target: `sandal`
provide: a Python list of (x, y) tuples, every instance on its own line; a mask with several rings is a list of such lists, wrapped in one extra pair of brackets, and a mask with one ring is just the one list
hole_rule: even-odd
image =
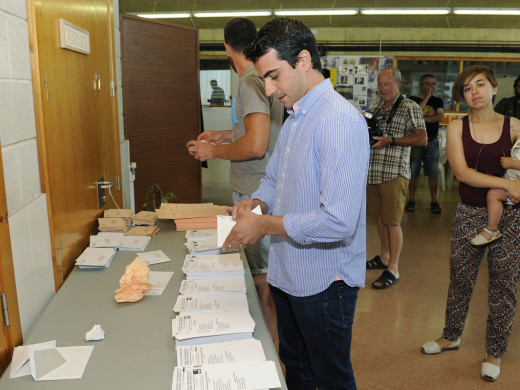
[(405, 210), (409, 212), (414, 212), (415, 208), (415, 201), (408, 201), (406, 205)]
[(389, 267), (383, 263), (379, 255), (376, 255), (373, 259), (366, 262), (366, 268), (367, 270), (380, 269), (386, 269)]
[(483, 235), (482, 236), (482, 232), (480, 233), (470, 241), (473, 246), (479, 247), (487, 245), (497, 240), (502, 237), (501, 233), (498, 229), (494, 231), (489, 229), (486, 227), (482, 230), (485, 232), (491, 237), (489, 240)]
[(441, 214), (441, 210), (440, 206), (438, 202), (431, 202), (430, 209), (431, 207), (431, 212), (434, 214)]
[[(387, 270), (385, 270), (379, 278), (375, 280), (372, 284), (372, 288), (377, 289), (386, 289), (398, 283), (399, 279), (394, 274)], [(381, 285), (376, 285), (376, 283), (378, 283)]]

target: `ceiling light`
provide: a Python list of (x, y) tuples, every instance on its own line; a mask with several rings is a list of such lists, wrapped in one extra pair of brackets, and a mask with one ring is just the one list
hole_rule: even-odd
[(185, 12), (163, 13), (137, 13), (136, 15), (143, 18), (157, 19), (161, 19), (182, 18), (189, 18), (191, 17), (191, 13), (187, 11)]
[(363, 8), (360, 12), (365, 15), (445, 15), (450, 13), (450, 8)]
[(264, 16), (268, 16), (272, 15), (272, 10), (242, 10), (240, 11), (209, 11), (193, 12), (193, 16), (203, 18), (214, 17), (245, 17)]
[(357, 8), (338, 8), (334, 9), (284, 9), (274, 10), (274, 14), (278, 16), (304, 16), (337, 15), (355, 15), (359, 12)]
[(518, 8), (460, 8), (453, 8), (453, 13), (459, 15), (502, 15), (507, 16), (520, 15), (520, 9)]

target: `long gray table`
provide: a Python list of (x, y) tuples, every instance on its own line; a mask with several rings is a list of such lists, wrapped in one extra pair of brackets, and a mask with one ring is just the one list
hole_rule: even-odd
[[(27, 345), (56, 339), (57, 347), (91, 345), (95, 346), (82, 378), (74, 380), (48, 381), (35, 382), (31, 376), (14, 379), (8, 379), (10, 366), (0, 379), (0, 389), (81, 390), (127, 389), (146, 390), (171, 389), (173, 373), (176, 363), (175, 342), (172, 337), (171, 320), (175, 315), (173, 309), (181, 282), (185, 277), (181, 269), (187, 251), (184, 232), (176, 232), (172, 222), (159, 222), (160, 231), (147, 246), (146, 251), (161, 249), (173, 261), (149, 266), (152, 271), (174, 271), (172, 278), (161, 296), (146, 296), (140, 302), (117, 304), (114, 299), (114, 292), (119, 286), (119, 279), (124, 274), (126, 265), (132, 262), (136, 256), (135, 252), (118, 252), (110, 267), (102, 270), (86, 270), (75, 267), (61, 288), (45, 309), (26, 340)], [(250, 312), (255, 322), (254, 338), (261, 340), (267, 359), (275, 362), (283, 389), (287, 389), (275, 350), (269, 334), (247, 263), (245, 260), (247, 295)], [(105, 330), (105, 340), (86, 343), (84, 334), (97, 323)]]

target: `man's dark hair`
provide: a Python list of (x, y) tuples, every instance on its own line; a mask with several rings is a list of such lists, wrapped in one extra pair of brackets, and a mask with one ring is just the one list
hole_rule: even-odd
[(422, 85), (424, 81), (424, 79), (429, 78), (434, 78), (435, 80), (435, 76), (432, 74), (425, 74), (421, 76), (420, 80), (420, 84)]
[(306, 50), (310, 52), (312, 63), (312, 68), (322, 72), (322, 67), (320, 59), (318, 47), (314, 36), (309, 28), (300, 21), (288, 18), (274, 18), (265, 25), (259, 30), (250, 46), (244, 50), (245, 56), (254, 63), (273, 48), (278, 53), (278, 59), (287, 61), (294, 69), (298, 61), (298, 55), (302, 50)]
[(516, 86), (519, 85), (520, 81), (520, 76), (519, 76), (515, 79), (514, 84), (514, 88), (518, 87)]
[(248, 47), (253, 40), (255, 35), (257, 31), (254, 22), (249, 19), (245, 18), (234, 18), (227, 23), (224, 29), (224, 40), (226, 44), (230, 45), (233, 50), (238, 53), (243, 52), (246, 47)]

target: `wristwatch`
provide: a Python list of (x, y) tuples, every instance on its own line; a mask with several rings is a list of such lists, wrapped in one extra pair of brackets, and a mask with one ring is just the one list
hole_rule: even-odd
[(396, 141), (395, 137), (392, 136), (391, 138), (392, 140), (391, 144), (392, 146), (396, 146)]

